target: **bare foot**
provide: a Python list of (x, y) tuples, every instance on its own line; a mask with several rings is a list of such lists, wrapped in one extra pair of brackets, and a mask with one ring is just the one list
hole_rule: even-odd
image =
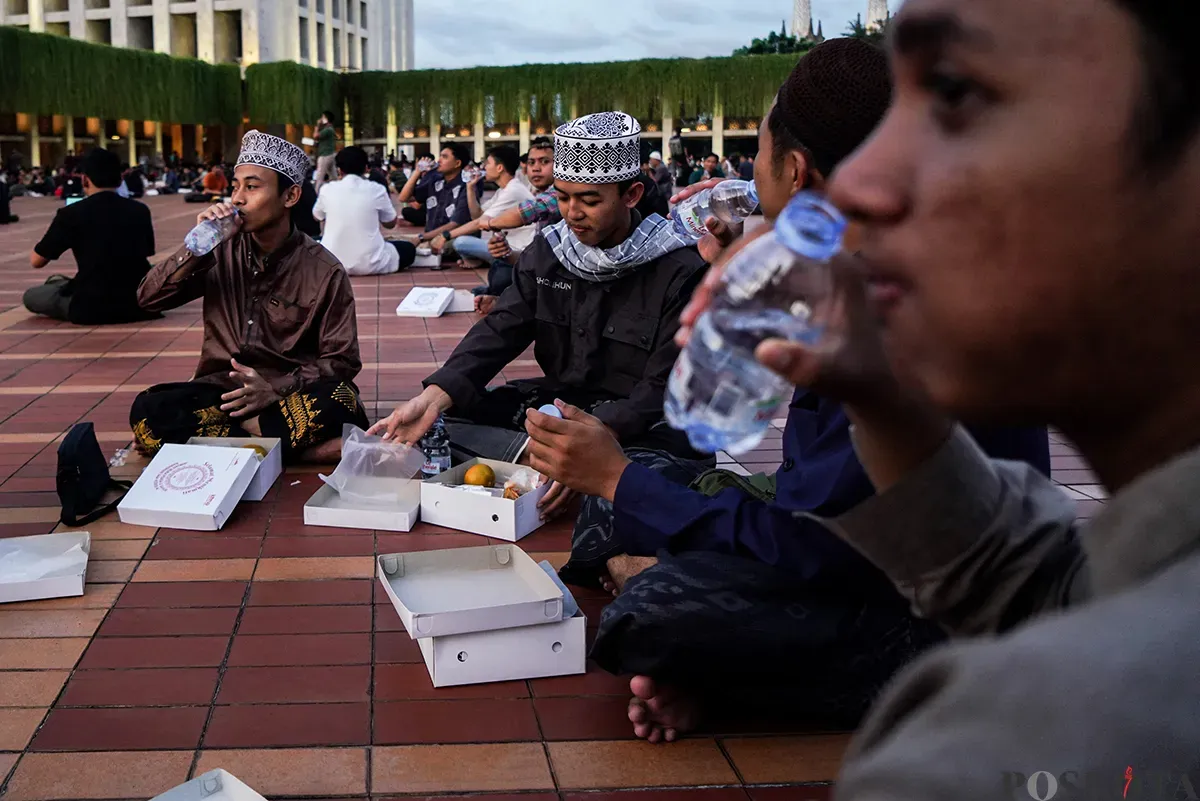
[(698, 725), (700, 717), (699, 705), (694, 699), (684, 696), (671, 686), (657, 683), (647, 676), (635, 676), (631, 681), (630, 686), (634, 696), (629, 703), (628, 716), (634, 727), (634, 735), (651, 743), (672, 742)]
[(604, 582), (606, 588), (615, 596), (621, 592), (629, 579), (658, 563), (656, 557), (645, 557), (631, 556), (622, 554), (611, 558), (607, 562), (608, 580)]
[(336, 463), (340, 460), (342, 443), (340, 438), (335, 438), (302, 451), (298, 456), (299, 461), (307, 463)]

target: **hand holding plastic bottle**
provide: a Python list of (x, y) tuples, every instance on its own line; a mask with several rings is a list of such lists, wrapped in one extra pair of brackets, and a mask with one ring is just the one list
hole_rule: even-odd
[[(696, 244), (700, 254), (709, 264), (713, 264), (721, 257), (722, 251), (743, 235), (744, 227), (743, 223), (729, 224), (714, 216), (710, 216), (704, 221), (708, 232)], [(683, 189), (670, 198), (670, 203), (678, 205), (699, 194), (731, 179), (723, 178), (716, 178), (699, 182)]]
[(243, 223), (243, 217), (236, 207), (229, 203), (223, 202), (208, 207), (197, 216), (197, 225), (185, 236), (185, 245), (195, 256), (202, 256), (210, 252), (237, 232)]

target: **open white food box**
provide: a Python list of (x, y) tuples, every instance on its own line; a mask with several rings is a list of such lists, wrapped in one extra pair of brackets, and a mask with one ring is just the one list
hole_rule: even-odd
[(0, 603), (36, 600), (83, 595), (90, 547), (90, 534), (86, 531), (79, 531), (0, 539)]
[(275, 438), (250, 437), (240, 438), (191, 437), (186, 444), (204, 445), (218, 447), (234, 447), (243, 448), (247, 445), (257, 445), (267, 450), (267, 456), (259, 463), (252, 479), (241, 500), (255, 502), (262, 501), (283, 471), (281, 439)]
[(122, 522), (131, 524), (205, 531), (219, 530), (226, 522), (252, 482), (259, 466), (259, 455), (251, 449), (220, 446), (165, 444), (153, 459), (118, 506), (119, 517)]
[(151, 801), (266, 801), (265, 798), (223, 769), (214, 769), (151, 799)]
[(563, 620), (564, 600), (563, 590), (529, 556), (516, 546), (504, 544), (476, 547), (382, 555), (377, 560), (378, 577), (410, 636), (418, 641), (434, 687), (578, 674), (586, 671), (586, 618), (579, 612)]
[(348, 484), (347, 490), (373, 496), (384, 493), (392, 497), (387, 503), (357, 500), (350, 496), (343, 497), (333, 486), (324, 483), (304, 505), (304, 520), (306, 525), (327, 526), (406, 532), (410, 531), (419, 519), (421, 492), (420, 478), (410, 479), (359, 477)]
[(496, 476), (495, 486), (501, 489), (517, 470), (527, 469), (511, 463), (485, 459), (473, 459), (422, 482), (420, 490), (421, 518), (427, 523), (483, 535), (515, 543), (545, 523), (536, 505), (549, 489), (548, 482), (512, 500), (462, 489), (467, 470), (479, 463), (492, 468)]

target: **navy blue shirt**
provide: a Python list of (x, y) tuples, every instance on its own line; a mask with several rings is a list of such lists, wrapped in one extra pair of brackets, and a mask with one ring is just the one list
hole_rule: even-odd
[[(862, 556), (819, 522), (794, 514), (803, 511), (822, 517), (833, 517), (846, 512), (874, 494), (874, 490), (853, 449), (850, 437), (850, 424), (841, 405), (800, 390), (792, 399), (783, 436), (783, 462), (776, 474), (777, 489), (774, 502), (760, 502), (735, 489), (727, 489), (712, 498), (682, 486), (637, 463), (628, 465), (617, 487), (614, 502), (615, 532), (630, 554), (652, 554), (663, 548), (673, 553), (702, 550), (732, 554), (774, 565), (794, 573), (799, 582), (829, 582), (862, 577), (865, 567), (878, 574)], [(1049, 476), (1050, 464), (1048, 436), (1045, 428), (974, 428), (970, 430), (983, 450), (994, 458), (1025, 461)]]
[[(446, 181), (438, 171), (431, 171), (419, 179), (413, 191), (413, 199), (426, 205), (427, 213), (425, 230), (430, 231), (443, 226), (452, 221), (458, 226), (464, 225), (472, 220), (467, 197), (467, 186), (462, 179), (461, 173), (451, 181)], [(483, 180), (476, 183), (477, 198), (483, 195)]]

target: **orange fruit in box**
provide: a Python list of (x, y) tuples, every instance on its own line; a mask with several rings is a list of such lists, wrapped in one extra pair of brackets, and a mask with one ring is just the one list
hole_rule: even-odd
[(494, 486), (496, 479), (495, 471), (489, 466), (482, 464), (477, 464), (468, 469), (464, 476), (464, 483), (467, 485), (478, 486), (490, 488)]

